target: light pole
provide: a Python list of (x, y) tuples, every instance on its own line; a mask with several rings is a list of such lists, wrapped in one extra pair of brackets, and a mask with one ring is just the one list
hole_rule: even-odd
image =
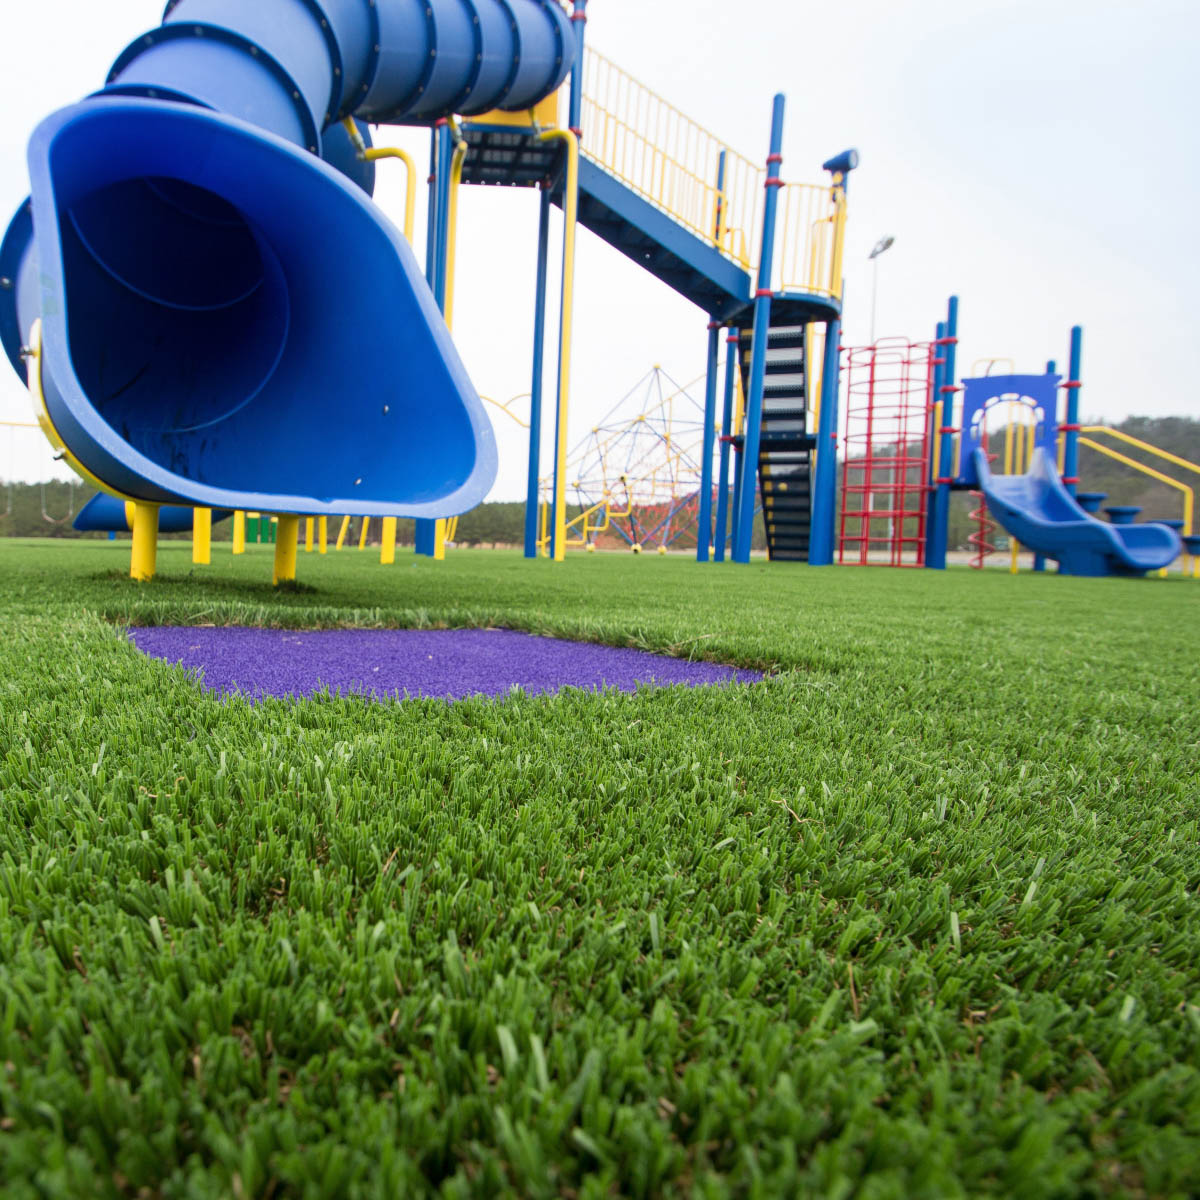
[(894, 244), (895, 239), (891, 236), (885, 236), (877, 242), (869, 255), (869, 259), (873, 264), (873, 277), (870, 342), (874, 346), (876, 329), (876, 311), (878, 284), (878, 258)]

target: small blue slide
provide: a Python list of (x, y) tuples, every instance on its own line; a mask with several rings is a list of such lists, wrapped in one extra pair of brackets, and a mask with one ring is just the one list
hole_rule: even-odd
[(1015, 476), (993, 476), (984, 450), (974, 451), (974, 464), (989, 511), (1009, 534), (1031, 550), (1059, 563), (1060, 573), (1079, 576), (1138, 575), (1169, 566), (1184, 550), (1180, 536), (1167, 525), (1153, 523), (1117, 526), (1095, 519), (1084, 511), (1066, 489), (1045, 449), (1036, 449), (1029, 474)]

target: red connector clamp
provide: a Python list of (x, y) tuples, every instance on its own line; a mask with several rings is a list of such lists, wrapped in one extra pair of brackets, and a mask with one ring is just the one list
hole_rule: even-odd
[(956, 393), (963, 390), (962, 385), (942, 385), (939, 390), (940, 390), (941, 394), (949, 394)]
[(773, 297), (774, 293), (771, 289), (763, 289), (761, 288), (756, 290), (755, 294), (755, 298), (768, 298)]
[(1072, 380), (1062, 383), (1060, 386), (1066, 389), (1079, 389), (1082, 385), (1081, 381), (1077, 380)]
[(942, 426), (938, 431), (940, 435), (951, 435), (960, 433), (961, 429), (957, 427)]
[(1062, 477), (1062, 483), (1069, 485), (1077, 485), (1081, 480), (1077, 477)]
[(1079, 424), (1062, 424), (1058, 427), (1060, 432), (1080, 432), (1083, 427)]

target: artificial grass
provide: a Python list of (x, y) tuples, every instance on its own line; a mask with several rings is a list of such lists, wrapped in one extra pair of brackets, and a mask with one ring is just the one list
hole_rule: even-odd
[[(155, 583), (130, 585), (120, 545), (0, 543), (0, 1187), (6, 1196), (774, 1196), (1185, 1196), (1200, 1193), (1200, 956), (1197, 752), (1197, 583), (781, 567), (705, 568), (675, 559), (580, 556), (559, 567), (481, 550), (383, 569), (366, 553), (300, 557), (301, 585), (273, 594), (267, 548), (193, 572), (185, 547), (164, 546)], [(223, 703), (174, 668), (139, 656), (116, 626), (125, 622), (354, 626), (502, 625), (770, 668), (776, 676), (755, 687), (386, 705), (347, 699)]]

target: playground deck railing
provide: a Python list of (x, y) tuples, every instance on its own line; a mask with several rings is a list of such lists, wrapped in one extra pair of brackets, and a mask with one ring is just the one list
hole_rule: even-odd
[[(584, 56), (582, 153), (749, 273), (757, 270), (761, 243), (766, 169), (755, 164), (598, 52), (588, 49)], [(839, 299), (845, 219), (844, 195), (828, 185), (791, 183), (783, 187), (780, 204), (778, 250), (772, 285), (774, 291), (802, 291)]]

